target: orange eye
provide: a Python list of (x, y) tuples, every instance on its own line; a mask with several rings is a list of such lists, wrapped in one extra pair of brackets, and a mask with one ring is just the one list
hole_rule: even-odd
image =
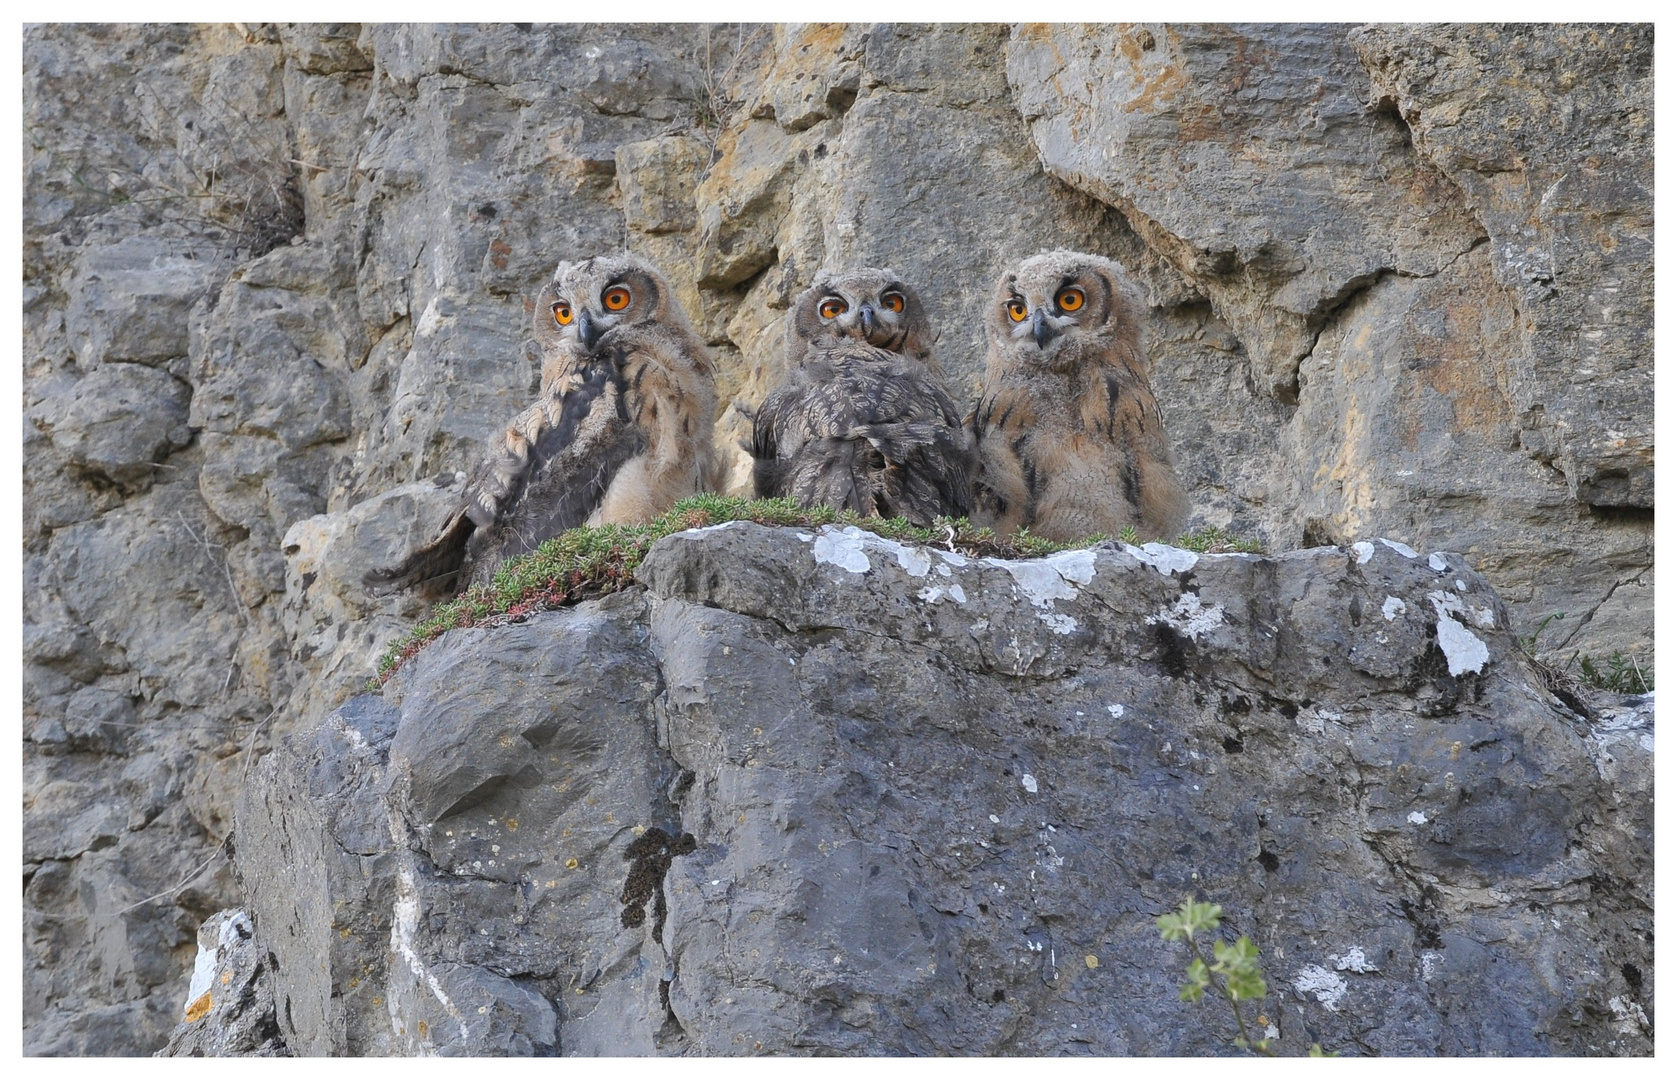
[(614, 286), (603, 294), (602, 301), (607, 310), (615, 312), (621, 311), (627, 308), (631, 301), (631, 293), (625, 286)]
[(554, 303), (551, 309), (555, 320), (558, 325), (567, 326), (571, 324), (574, 318), (573, 310), (569, 304), (562, 302)]
[(1060, 291), (1056, 298), (1056, 303), (1062, 312), (1074, 312), (1084, 307), (1085, 299), (1083, 292), (1076, 288), (1069, 287)]
[(899, 313), (904, 310), (905, 302), (902, 294), (894, 292), (888, 292), (881, 297), (881, 306), (885, 309), (894, 313)]
[(848, 310), (848, 304), (840, 298), (830, 297), (822, 301), (818, 309), (820, 314), (823, 318), (830, 319), (838, 317)]
[(1022, 322), (1026, 319), (1028, 312), (1025, 304), (1018, 299), (1014, 299), (1007, 302), (1005, 306), (1010, 319), (1014, 322)]

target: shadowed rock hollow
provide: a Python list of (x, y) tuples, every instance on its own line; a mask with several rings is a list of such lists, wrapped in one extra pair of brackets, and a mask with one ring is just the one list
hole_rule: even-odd
[[(28, 1054), (144, 1053), (163, 1047), (183, 1012), (201, 923), (245, 897), (222, 846), (258, 759), (342, 706), (424, 608), (410, 597), (369, 598), (358, 581), (432, 532), (487, 435), (529, 399), (537, 379), (527, 308), (558, 260), (629, 248), (662, 266), (719, 362), (719, 399), (759, 404), (777, 380), (786, 307), (821, 269), (889, 264), (918, 286), (940, 335), (935, 351), (958, 399), (973, 395), (983, 356), (976, 312), (1006, 264), (1046, 248), (1093, 250), (1124, 263), (1145, 289), (1154, 385), (1199, 525), (1222, 525), (1277, 552), (1388, 535), (1421, 550), (1456, 550), (1508, 604), (1499, 624), (1557, 663), (1624, 652), (1649, 671), (1653, 654), (1653, 31), (1643, 26), (240, 25), (34, 25), (23, 32), (23, 1041)], [(859, 1041), (892, 1039), (869, 1017), (907, 983), (818, 999)], [(1030, 1005), (1006, 1038), (1033, 1047), (1048, 1014), (992, 974), (973, 982)], [(1630, 1022), (1651, 1009), (1652, 971), (1606, 994)], [(1544, 987), (1615, 977), (1612, 968), (1537, 965)], [(719, 1035), (676, 981), (672, 1008), (697, 1041)], [(619, 782), (669, 792), (661, 749), (644, 768)], [(1260, 826), (1243, 810), (1199, 831), (1239, 837)], [(1147, 1032), (1103, 1022), (1101, 1038), (1155, 1046)], [(724, 409), (717, 441), (732, 452), (744, 422)], [(704, 846), (669, 863), (672, 876), (715, 855)], [(682, 924), (693, 897), (670, 893), (667, 919)], [(1583, 1031), (1605, 1005), (1581, 990)], [(393, 843), (386, 823), (350, 848)], [(221, 1049), (268, 1038), (258, 1023)], [(459, 979), (491, 970), (462, 953)], [(1019, 780), (988, 764), (997, 793)], [(1556, 891), (1613, 890), (1604, 877)], [(369, 763), (393, 750), (367, 734)], [(1114, 978), (1106, 959), (1078, 979)], [(1031, 775), (1056, 784), (1071, 764)]]

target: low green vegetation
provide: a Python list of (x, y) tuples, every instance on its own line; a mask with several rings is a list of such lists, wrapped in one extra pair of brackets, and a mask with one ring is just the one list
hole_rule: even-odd
[[(1220, 925), (1221, 906), (1186, 898), (1178, 909), (1156, 919), (1163, 941), (1184, 941), (1191, 956), (1179, 994), (1182, 1001), (1200, 1003), (1208, 991), (1228, 1002), (1233, 1014), (1238, 1034), (1231, 1039), (1234, 1045), (1263, 1056), (1276, 1056), (1268, 1018), (1259, 1009), (1268, 989), (1259, 963), (1260, 949), (1244, 934), (1231, 944), (1213, 936)], [(1260, 1035), (1254, 1039), (1241, 1006), (1251, 1001)], [(1338, 1056), (1323, 1051), (1319, 1043), (1313, 1043), (1309, 1051), (1310, 1057)], [(1210, 942), (1212, 962), (1207, 964), (1201, 945), (1202, 937)]]
[(1573, 661), (1577, 666), (1581, 681), (1598, 689), (1616, 693), (1637, 694), (1652, 692), (1654, 688), (1654, 674), (1651, 665), (1645, 669), (1634, 656), (1615, 651), (1604, 662), (1587, 655), (1575, 654)]
[(1205, 526), (1182, 535), (1175, 542), (1175, 546), (1203, 554), (1243, 553), (1254, 554), (1264, 554), (1264, 548), (1258, 541), (1238, 536), (1219, 526)]
[[(454, 599), (437, 604), (429, 616), (388, 648), (368, 689), (376, 691), (405, 662), (447, 630), (473, 626), (492, 625), (610, 593), (632, 585), (635, 571), (655, 541), (678, 532), (737, 520), (772, 526), (852, 525), (901, 543), (942, 547), (976, 557), (1032, 558), (1092, 545), (1110, 538), (1097, 535), (1076, 543), (1058, 543), (1024, 531), (1002, 538), (989, 528), (973, 527), (967, 519), (938, 519), (932, 528), (916, 527), (903, 518), (884, 519), (824, 508), (804, 508), (787, 499), (751, 500), (701, 494), (680, 502), (668, 513), (643, 526), (578, 527), (545, 542), (532, 553), (506, 561), (488, 586), (474, 585)], [(1190, 532), (1179, 541), (1179, 545), (1200, 552), (1261, 550), (1257, 545), (1213, 527)], [(1134, 544), (1134, 530), (1126, 530), (1118, 539)]]
[(1539, 639), (1551, 623), (1566, 618), (1566, 612), (1554, 612), (1542, 618), (1530, 635), (1519, 638), (1522, 649), (1537, 663), (1546, 683), (1553, 692), (1557, 689), (1574, 690), (1581, 685), (1612, 693), (1642, 694), (1654, 691), (1654, 673), (1651, 665), (1644, 666), (1635, 655), (1616, 650), (1604, 659), (1576, 651), (1564, 662), (1538, 658)]

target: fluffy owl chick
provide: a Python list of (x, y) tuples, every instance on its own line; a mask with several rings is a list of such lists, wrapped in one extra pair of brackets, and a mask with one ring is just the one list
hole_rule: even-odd
[(980, 465), (974, 487), (979, 521), (1007, 533), (1023, 527), (1052, 540), (1071, 541), (1099, 533), (1114, 535), (1132, 525), (1144, 540), (1175, 537), (1185, 521), (1191, 506), (1177, 478), (1158, 406), (1149, 384), (1140, 328), (1140, 302), (1119, 265), (1095, 255), (1056, 250), (1024, 260), (1001, 277), (985, 318), (988, 346), (985, 387), (971, 421)]
[(363, 583), (377, 593), (423, 584), (431, 594), (449, 590), (462, 576), (469, 582), (487, 581), (499, 563), (579, 524), (641, 524), (669, 510), (678, 499), (700, 492), (710, 464), (716, 402), (711, 361), (664, 277), (652, 265), (629, 254), (560, 264), (534, 305), (534, 334), (544, 356), (539, 397), (490, 440), (484, 457), (438, 535), (395, 567), (370, 571)]
[(862, 268), (839, 274), (820, 272), (809, 289), (805, 290), (794, 303), (788, 324), (786, 356), (789, 369), (795, 369), (814, 351), (829, 349), (845, 340), (861, 342), (917, 360), (936, 372), (938, 367), (932, 357), (934, 335), (918, 294), (891, 269)]
[(788, 377), (755, 413), (752, 446), (754, 486), (759, 497), (789, 497), (806, 506), (821, 505), (884, 517), (901, 516), (925, 526), (938, 516), (967, 516), (971, 510), (972, 445), (955, 406), (929, 366), (932, 332), (916, 295), (889, 270), (866, 269), (821, 278), (795, 302), (787, 338)]

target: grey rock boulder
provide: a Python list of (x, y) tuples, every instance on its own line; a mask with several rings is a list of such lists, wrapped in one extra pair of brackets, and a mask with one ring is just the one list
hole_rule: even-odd
[(248, 914), (231, 908), (217, 913), (203, 923), (198, 932), (198, 950), (181, 1022), (171, 1034), (168, 1045), (154, 1056), (162, 1057), (290, 1056), (280, 1040), (268, 959), (259, 953)]
[(66, 328), (82, 365), (90, 369), (104, 362), (118, 361), (159, 365), (187, 354), (187, 317), (193, 305), (232, 270), (227, 259), (213, 248), (195, 245), (176, 236), (130, 236), (111, 244), (90, 247), (77, 258), (68, 286), (69, 303), (65, 313)]
[(100, 481), (139, 491), (150, 484), (155, 472), (155, 465), (192, 441), (192, 431), (187, 425), (190, 388), (164, 370), (131, 363), (103, 363), (75, 383), (64, 396), (47, 399), (31, 413), (35, 422), (46, 430), (72, 470)]
[(1348, 1054), (1648, 1054), (1652, 979), (1650, 869), (1651, 704), (1639, 702), (1592, 725), (1539, 688), (1494, 591), (1459, 557), (1377, 540), (1261, 558), (1110, 545), (1015, 563), (901, 545), (854, 529), (772, 529), (736, 523), (661, 540), (638, 571), (645, 587), (511, 624), (450, 632), (406, 664), (378, 697), (358, 697), (262, 763), (239, 808), (237, 855), (259, 941), (276, 950), (283, 1037), (295, 1052), (651, 1054), (1195, 1054), (1231, 1052), (1221, 1015), (1177, 1000), (1185, 953), (1160, 941), (1153, 919), (1190, 894), (1223, 904), (1226, 930), (1258, 943), (1272, 991), (1263, 1006), (1285, 1054), (1319, 1043)]

